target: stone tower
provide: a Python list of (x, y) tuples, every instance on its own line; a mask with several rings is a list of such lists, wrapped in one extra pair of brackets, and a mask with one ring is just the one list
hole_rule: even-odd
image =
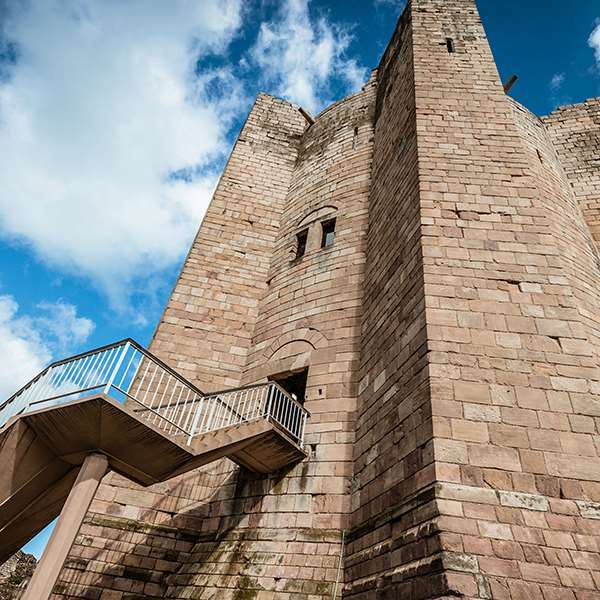
[(541, 120), (505, 95), (474, 0), (411, 0), (378, 67), (362, 91), (327, 108), (312, 121), (287, 102), (261, 93), (248, 116), (152, 341), (151, 350), (203, 390), (210, 391), (274, 379), (298, 394), (311, 414), (306, 436), (309, 458), (272, 476), (257, 476), (224, 460), (162, 484), (143, 489), (116, 475), (107, 476), (99, 490), (55, 588), (55, 597), (130, 600), (137, 598), (422, 600), (434, 598), (580, 600), (600, 599), (600, 111), (600, 100), (566, 107)]

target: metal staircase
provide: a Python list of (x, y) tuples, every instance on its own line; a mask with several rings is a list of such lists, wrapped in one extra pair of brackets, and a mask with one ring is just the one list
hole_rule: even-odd
[(48, 552), (58, 555), (70, 546), (103, 474), (110, 468), (143, 485), (159, 482), (224, 457), (258, 473), (269, 473), (304, 458), (303, 441), (308, 412), (275, 382), (205, 394), (130, 338), (52, 364), (0, 406), (0, 565), (60, 513), (59, 523), (25, 596), (38, 599), (47, 597), (63, 561), (45, 558)]

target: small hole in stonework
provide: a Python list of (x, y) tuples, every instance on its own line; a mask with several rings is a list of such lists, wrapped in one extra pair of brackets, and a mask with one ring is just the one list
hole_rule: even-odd
[(356, 149), (358, 144), (358, 128), (356, 127), (354, 128), (353, 145), (353, 149)]
[(521, 282), (520, 280), (506, 279), (502, 279), (504, 280), (498, 280), (507, 283), (508, 285), (519, 286)]
[(317, 444), (310, 444), (310, 448), (312, 453), (315, 453), (317, 448)]
[(455, 51), (455, 47), (454, 40), (451, 38), (446, 38), (446, 43), (447, 49), (449, 53), (454, 53)]

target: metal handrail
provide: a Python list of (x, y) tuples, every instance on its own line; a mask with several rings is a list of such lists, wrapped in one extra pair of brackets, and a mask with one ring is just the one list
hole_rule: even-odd
[(182, 383), (191, 388), (199, 395), (204, 396), (205, 394), (193, 384), (186, 380), (174, 370), (161, 360), (131, 338), (124, 338), (119, 341), (104, 345), (94, 349), (77, 354), (68, 358), (55, 361), (51, 363), (33, 379), (27, 383), (0, 405), (0, 411), (8, 405), (12, 400), (45, 375), (52, 369), (62, 365), (82, 359), (92, 355), (101, 353), (126, 344), (128, 343), (148, 358), (159, 365)]
[(117, 342), (52, 363), (0, 406), (0, 428), (11, 417), (40, 407), (60, 404), (66, 398), (82, 398), (91, 393), (103, 393), (123, 403), (133, 401), (139, 408), (135, 411), (170, 435), (185, 435), (189, 444), (194, 436), (261, 418), (269, 419), (284, 429), (302, 446), (306, 422), (310, 415), (306, 409), (276, 382), (256, 384), (205, 394), (129, 337)]
[[(276, 382), (267, 383), (244, 386), (211, 394), (203, 399), (209, 402), (217, 399), (226, 407), (227, 417), (215, 410), (209, 415), (206, 411), (200, 420), (196, 417), (197, 429), (193, 432), (192, 436), (261, 418), (268, 418), (283, 428), (302, 446), (305, 424), (310, 415), (307, 410)], [(251, 395), (249, 399), (250, 410), (247, 406), (248, 400), (243, 394), (258, 391), (257, 397)], [(240, 406), (246, 413), (239, 414)]]
[(189, 433), (174, 422), (169, 419), (169, 418), (162, 415), (156, 410), (146, 406), (138, 402), (138, 400), (126, 392), (115, 386), (115, 388), (121, 392), (131, 400), (144, 407), (145, 411), (150, 411), (156, 416), (163, 420), (167, 421), (170, 425), (174, 427), (178, 430), (184, 435), (189, 436)]
[(309, 417), (311, 416), (311, 413), (297, 400), (293, 398), (291, 394), (276, 381), (274, 380), (269, 380), (268, 382), (251, 384), (246, 385), (233, 388), (223, 389), (206, 395), (212, 396), (228, 394), (232, 392), (242, 391), (255, 388), (262, 385), (266, 386), (271, 385), (276, 387), (288, 397), (290, 401), (306, 412)]

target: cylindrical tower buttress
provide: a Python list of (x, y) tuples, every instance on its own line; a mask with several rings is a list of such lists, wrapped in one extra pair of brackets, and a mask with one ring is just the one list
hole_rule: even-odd
[[(311, 414), (304, 439), (309, 458), (292, 468), (261, 479), (230, 466), (233, 485), (222, 488), (217, 501), (210, 507), (211, 523), (205, 533), (215, 537), (199, 543), (190, 555), (190, 569), (202, 562), (203, 575), (191, 583), (211, 589), (234, 590), (241, 576), (252, 588), (280, 593), (304, 593), (314, 597), (331, 598), (336, 589), (341, 595), (343, 579), (342, 557), (344, 531), (349, 527), (360, 330), (360, 321), (373, 137), (372, 126), (375, 87), (372, 81), (359, 93), (332, 106), (318, 116), (301, 137), (266, 281), (267, 287), (259, 303), (250, 351), (243, 373), (243, 384), (275, 380), (298, 397)], [(225, 569), (234, 576), (226, 585), (218, 575)]]

